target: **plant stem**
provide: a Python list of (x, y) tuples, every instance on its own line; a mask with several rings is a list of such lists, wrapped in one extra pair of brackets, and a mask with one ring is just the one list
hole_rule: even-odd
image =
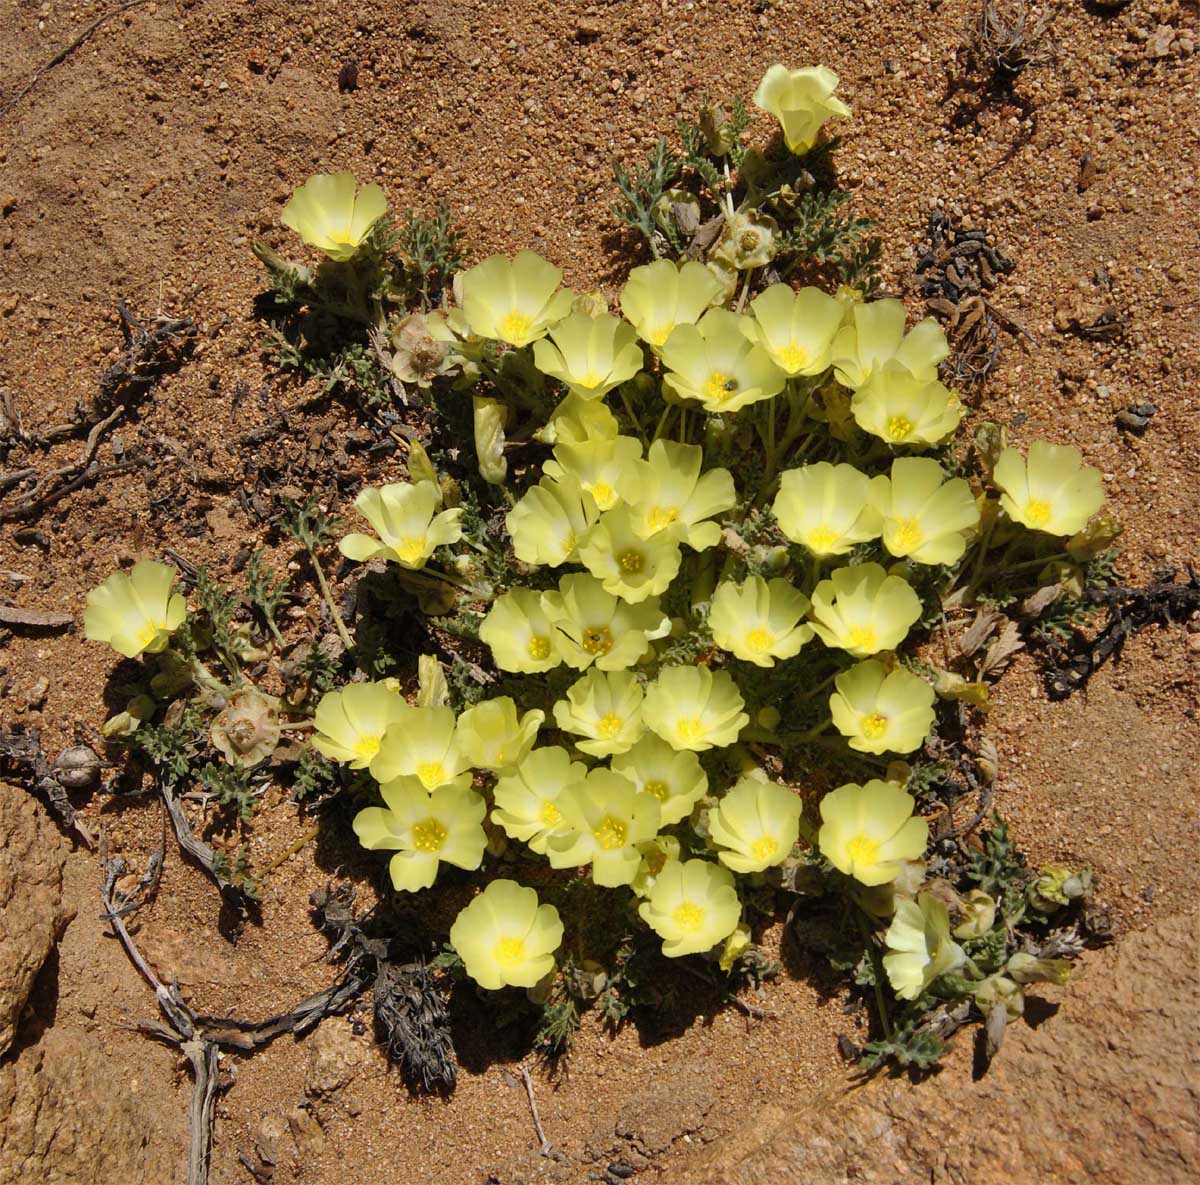
[(339, 636), (347, 651), (352, 651), (354, 647), (354, 642), (348, 631), (339, 609), (336, 604), (322, 566), (314, 550), (310, 548), (309, 553), (318, 582), (321, 593), (329, 609)]
[(890, 1041), (893, 1037), (882, 987), (881, 978), (885, 974), (879, 954), (862, 911), (856, 908), (854, 909), (856, 920), (874, 970), (873, 981), (876, 1004), (885, 1038)]
[(620, 399), (634, 429), (642, 442), (643, 446), (649, 446), (639, 418), (635, 415), (631, 404), (625, 390), (624, 383), (617, 388)]
[(651, 443), (662, 436), (671, 415), (675, 409), (673, 404), (667, 404), (657, 424)]

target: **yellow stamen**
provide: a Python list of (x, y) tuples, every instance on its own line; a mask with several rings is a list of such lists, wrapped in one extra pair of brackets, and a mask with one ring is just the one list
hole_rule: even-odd
[(685, 901), (674, 910), (672, 916), (676, 924), (683, 930), (690, 933), (699, 930), (703, 923), (705, 914), (704, 909), (690, 902)]
[(863, 718), (861, 724), (862, 735), (868, 739), (875, 740), (880, 738), (886, 733), (888, 726), (888, 718), (876, 712)]
[(662, 346), (665, 342), (674, 328), (674, 324), (669, 323), (653, 329), (649, 331), (648, 338), (649, 342), (655, 346)]
[(922, 533), (918, 520), (911, 518), (897, 520), (893, 541), (894, 546), (903, 553), (907, 553), (920, 545), (922, 538)]
[(746, 636), (746, 644), (748, 649), (759, 654), (769, 651), (774, 641), (773, 637), (765, 630), (757, 627)]
[(426, 535), (407, 535), (402, 537), (395, 549), (401, 560), (406, 563), (412, 564), (417, 562), (423, 558), (426, 545)]
[(651, 531), (656, 532), (673, 524), (678, 519), (678, 508), (655, 506), (646, 514), (645, 523)]
[(448, 829), (438, 820), (432, 817), (420, 821), (413, 825), (412, 830), (413, 847), (418, 851), (429, 853), (440, 851), (448, 835)]
[(665, 802), (669, 796), (669, 785), (664, 781), (658, 780), (646, 783), (643, 788), (644, 792), (649, 793), (661, 802)]
[(562, 816), (561, 812), (554, 802), (545, 800), (542, 804), (539, 815), (541, 822), (547, 827), (555, 827), (561, 822)]
[(847, 639), (852, 648), (867, 651), (875, 651), (878, 647), (878, 636), (875, 627), (869, 625), (865, 626), (853, 626), (848, 630)]
[(839, 538), (839, 534), (827, 526), (822, 525), (814, 528), (808, 532), (805, 541), (808, 548), (815, 553), (821, 554), (829, 552), (836, 544)]
[(419, 763), (416, 768), (417, 776), (426, 788), (434, 788), (447, 781), (446, 775), (443, 763), (439, 761)]
[(610, 815), (605, 817), (595, 829), (593, 833), (597, 843), (602, 850), (611, 851), (622, 848), (626, 845), (627, 833), (627, 824), (623, 821)]
[(377, 753), (380, 747), (381, 735), (370, 734), (359, 736), (353, 746), (355, 757), (364, 761), (370, 761)]
[(616, 493), (610, 483), (600, 480), (590, 485), (585, 487), (596, 503), (598, 509), (604, 511), (612, 508), (616, 501)]
[(518, 345), (526, 345), (532, 324), (530, 317), (515, 311), (509, 313), (499, 324), (498, 329), (500, 336), (505, 340)]
[(644, 557), (640, 552), (629, 550), (618, 556), (618, 563), (622, 570), (632, 575), (640, 574), (644, 565)]
[(693, 743), (703, 738), (706, 731), (702, 721), (698, 716), (680, 718), (675, 726), (678, 739), (685, 744)]
[(623, 727), (623, 718), (611, 712), (600, 719), (597, 726), (597, 731), (602, 738), (611, 739), (619, 734)]
[(708, 400), (714, 403), (721, 403), (727, 400), (737, 389), (738, 385), (736, 379), (719, 371), (712, 371), (704, 385), (704, 392)]
[(779, 846), (777, 840), (769, 836), (762, 836), (751, 845), (751, 853), (755, 860), (764, 861), (771, 859), (777, 852)]
[(809, 360), (808, 352), (793, 342), (779, 352), (778, 358), (784, 369), (793, 372), (797, 371), (806, 366)]
[(549, 657), (551, 651), (551, 647), (549, 639), (543, 636), (533, 636), (529, 639), (527, 650), (530, 658), (536, 661), (541, 661)]
[(861, 834), (852, 839), (847, 846), (847, 852), (854, 865), (859, 868), (877, 863), (879, 851), (879, 842), (865, 835)]
[(502, 966), (511, 968), (518, 965), (526, 959), (525, 939), (514, 937), (503, 937), (496, 944), (493, 950), (493, 956), (496, 962)]
[(143, 648), (149, 645), (154, 641), (159, 629), (153, 622), (146, 622), (139, 628), (134, 636), (138, 644)]
[(611, 631), (608, 626), (600, 626), (596, 627), (585, 627), (582, 634), (581, 648), (587, 653), (594, 656), (601, 656), (606, 654), (611, 650), (614, 643)]
[(1051, 507), (1048, 501), (1037, 499), (1032, 499), (1026, 503), (1025, 512), (1025, 517), (1030, 526), (1040, 527), (1045, 525), (1049, 522), (1051, 515)]
[(900, 441), (905, 439), (910, 435), (914, 428), (913, 422), (901, 415), (890, 417), (886, 426), (886, 431), (889, 438), (895, 441)]

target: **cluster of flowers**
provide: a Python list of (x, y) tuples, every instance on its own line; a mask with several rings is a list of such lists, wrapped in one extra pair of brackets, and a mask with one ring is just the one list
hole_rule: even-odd
[[(538, 437), (553, 446), (553, 458), (506, 515), (512, 550), (526, 566), (570, 567), (550, 590), (513, 586), (495, 598), (478, 632), (503, 671), (537, 676), (561, 665), (581, 673), (551, 709), (562, 744), (536, 745), (547, 715), (500, 696), (466, 709), (409, 705), (388, 682), (354, 683), (325, 695), (316, 709), (314, 746), (327, 757), (373, 775), (384, 803), (359, 812), (354, 828), (364, 847), (393, 851), (389, 873), (397, 891), (431, 887), (442, 863), (479, 869), (489, 845), (484, 818), (557, 869), (588, 867), (597, 886), (631, 886), (668, 957), (721, 949), (727, 959), (748, 943), (736, 877), (758, 874), (794, 858), (803, 807), (797, 792), (750, 767), (728, 787), (713, 787), (698, 754), (734, 745), (751, 721), (740, 687), (722, 665), (662, 665), (659, 660), (676, 626), (660, 603), (691, 553), (719, 546), (724, 516), (740, 504), (733, 474), (705, 464), (704, 447), (658, 434), (648, 443), (625, 433), (604, 397), (650, 370), (668, 406), (727, 417), (750, 405), (787, 399), (792, 423), (822, 417), (835, 440), (859, 429), (897, 451), (887, 473), (870, 476), (847, 463), (807, 463), (781, 473), (772, 507), (780, 531), (823, 577), (800, 591), (786, 575), (718, 581), (709, 599), (708, 626), (718, 649), (762, 668), (791, 660), (815, 640), (855, 661), (836, 676), (828, 704), (833, 724), (852, 748), (868, 754), (912, 753), (934, 724), (934, 689), (895, 657), (923, 609), (904, 571), (959, 562), (985, 514), (1059, 537), (1079, 532), (1104, 501), (1100, 477), (1073, 448), (1035, 442), (1026, 456), (1005, 448), (992, 471), (999, 504), (919, 453), (950, 438), (965, 410), (937, 376), (948, 344), (930, 318), (907, 331), (902, 304), (775, 283), (735, 313), (717, 268), (662, 260), (632, 270), (613, 316), (604, 302), (563, 289), (558, 268), (529, 251), (486, 260), (455, 278), (455, 307), (407, 318), (398, 335), (423, 346), (398, 353), (407, 377), (424, 383), (456, 366), (470, 377), (486, 345), (527, 351), (531, 364), (566, 392)], [(869, 891), (889, 886), (886, 971), (897, 994), (910, 999), (962, 961), (944, 900), (921, 889), (928, 827), (901, 785), (877, 780), (840, 786), (822, 798), (815, 844), (828, 863)], [(449, 935), (469, 974), (485, 988), (535, 985), (552, 971), (564, 929), (557, 911), (529, 887), (494, 879), (458, 916)], [(346, 535), (342, 554), (417, 570), (462, 536), (461, 516), (430, 471), (429, 479), (365, 489), (354, 503), (375, 532)], [(186, 613), (169, 568), (145, 562), (107, 580), (89, 596), (86, 632), (130, 656), (162, 648)], [(336, 261), (350, 261), (386, 208), (379, 191), (342, 176), (312, 178), (289, 202), (283, 220)], [(755, 100), (779, 117), (790, 149), (806, 152), (826, 118), (848, 112), (832, 95), (835, 75), (775, 67), (765, 77)], [(497, 484), (506, 477), (501, 447), (488, 458), (488, 427), (505, 414), (496, 399), (475, 397), (480, 472)], [(849, 556), (876, 540), (878, 559), (895, 558), (894, 570)], [(779, 710), (766, 706), (755, 723), (770, 733)], [(690, 859), (672, 829), (691, 824)], [(820, 416), (808, 398), (822, 391)]]

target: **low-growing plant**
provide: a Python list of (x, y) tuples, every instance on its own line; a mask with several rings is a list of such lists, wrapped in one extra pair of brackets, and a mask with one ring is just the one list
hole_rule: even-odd
[[(247, 595), (285, 659), (282, 696), (251, 686), (240, 606), (201, 571), (190, 617), (170, 567), (147, 561), (90, 593), (85, 633), (144, 663), (146, 681), (109, 730), (248, 820), (264, 770), (289, 734), (297, 801), (371, 788), (352, 825), (363, 848), (384, 854), (395, 893), (432, 894), (468, 873), (480, 887), (447, 931), (456, 967), (507, 1017), (522, 991), (541, 1012), (534, 1044), (550, 1057), (566, 1053), (587, 1007), (615, 1026), (643, 1007), (692, 995), (675, 960), (725, 996), (780, 969), (753, 936), (788, 903), (797, 917), (811, 900), (835, 933), (818, 946), (875, 1000), (875, 1032), (862, 1057), (926, 1068), (941, 1055), (945, 1002), (1019, 1015), (1025, 983), (1066, 977), (1065, 965), (1027, 952), (1046, 916), (1073, 901), (1069, 870), (1027, 877), (999, 823), (968, 849), (967, 833), (931, 827), (955, 770), (941, 746), (939, 718), (963, 725), (1018, 642), (1015, 624), (983, 654), (951, 654), (947, 624), (987, 611), (991, 631), (1004, 619), (996, 604), (1076, 587), (1112, 571), (1101, 477), (1074, 448), (1035, 441), (1023, 456), (996, 425), (981, 425), (970, 449), (955, 448), (964, 405), (938, 377), (947, 339), (932, 318), (909, 327), (899, 300), (875, 299), (879, 245), (830, 184), (825, 121), (847, 116), (830, 70), (770, 68), (753, 101), (780, 121), (778, 141), (750, 146), (750, 106), (708, 107), (632, 174), (618, 166), (619, 218), (645, 235), (655, 261), (631, 269), (612, 310), (607, 295), (566, 290), (558, 267), (529, 250), (466, 267), (446, 209), (391, 230), (382, 193), (345, 175), (312, 177), (288, 201), (283, 221), (327, 258), (313, 269), (263, 247), (278, 330), (296, 359), (342, 360), (369, 341), (358, 385), (409, 407), (408, 479), (360, 490), (348, 529), (313, 496), (289, 510), (284, 526), (307, 553), (336, 633), (287, 643), (277, 614), (290, 590), (253, 554)], [(323, 557), (335, 542), (346, 562), (364, 565), (352, 598), (337, 600)]]

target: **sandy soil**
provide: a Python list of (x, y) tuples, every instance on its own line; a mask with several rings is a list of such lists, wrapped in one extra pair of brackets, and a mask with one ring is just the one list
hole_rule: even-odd
[[(1030, 337), (1005, 341), (1000, 367), (981, 394), (979, 415), (1005, 421), (1018, 444), (1036, 435), (1076, 443), (1101, 470), (1126, 531), (1121, 572), (1132, 581), (1195, 558), (1200, 503), (1196, 12), (1194, 6), (1138, 0), (1122, 8), (1064, 0), (1053, 23), (1054, 58), (1020, 77), (1016, 101), (953, 88), (968, 0), (747, 3), (495, 4), (365, 3), (346, 10), (282, 2), (145, 3), (104, 26), (0, 119), (0, 378), (34, 431), (67, 420), (119, 343), (114, 305), (193, 316), (205, 326), (196, 355), (118, 435), (125, 452), (151, 452), (155, 466), (76, 493), (36, 523), (0, 528), (3, 597), (23, 607), (81, 609), (85, 590), (119, 561), (172, 547), (223, 572), (256, 526), (237, 494), (265, 472), (304, 486), (308, 452), (342, 447), (349, 473), (378, 481), (396, 475), (398, 463), (355, 454), (347, 410), (294, 411), (311, 393), (279, 381), (264, 358), (249, 308), (261, 284), (249, 240), (287, 244), (277, 213), (292, 187), (313, 171), (345, 168), (381, 182), (398, 210), (449, 196), (478, 255), (532, 246), (560, 264), (572, 286), (615, 288), (622, 244), (608, 210), (612, 157), (631, 160), (704, 97), (749, 92), (771, 61), (830, 64), (854, 110), (837, 164), (861, 211), (879, 219), (886, 244), (885, 284), (921, 312), (911, 265), (931, 206), (940, 203), (988, 225), (1018, 264), (994, 296)], [(452, 1101), (412, 1101), (364, 1036), (344, 1033), (363, 1053), (346, 1084), (322, 1098), (311, 1043), (282, 1042), (232, 1067), (237, 1081), (219, 1102), (213, 1182), (248, 1181), (237, 1155), (291, 1116), (301, 1160), (283, 1157), (275, 1180), (449, 1183), (585, 1178), (615, 1159), (680, 1180), (696, 1148), (755, 1131), (795, 1143), (785, 1112), (844, 1086), (834, 1035), (849, 1028), (840, 1005), (803, 974), (768, 989), (777, 1020), (752, 1024), (735, 1012), (702, 1015), (675, 1041), (644, 1045), (633, 1028), (612, 1041), (587, 1024), (567, 1080), (535, 1083), (544, 1125), (568, 1162), (539, 1159), (511, 1048), (482, 1042)], [(1028, 658), (1002, 680), (990, 729), (1004, 757), (998, 800), (1033, 859), (1091, 863), (1126, 935), (1196, 907), (1197, 633), (1150, 631), (1083, 698), (1048, 705)], [(310, 890), (355, 864), (344, 836), (321, 836), (266, 878), (262, 925), (228, 941), (209, 885), (171, 851), (157, 904), (138, 919), (145, 950), (206, 1012), (264, 1016), (327, 984), (330, 973), (304, 907)], [(67, 863), (67, 901), (78, 913), (61, 940), (57, 973), (35, 1000), (35, 1017), (108, 1052), (112, 1087), (151, 1096), (159, 1113), (185, 1113), (188, 1081), (171, 1052), (123, 1031), (154, 1005), (97, 918), (98, 862), (78, 850)], [(37, 723), (50, 751), (98, 729), (110, 657), (78, 637), (15, 633), (0, 651), (4, 717)], [(9, 51), (0, 65), (0, 96), (8, 97), (107, 5), (0, 2)], [(157, 808), (95, 801), (84, 817), (133, 863), (141, 865), (160, 835)], [(270, 799), (254, 823), (251, 858), (264, 867), (308, 827), (287, 803)], [(1114, 307), (1130, 322), (1119, 342), (1090, 341), (1055, 328), (1073, 308)], [(916, 1090), (942, 1099), (960, 1134), (971, 1126), (958, 1069)], [(1158, 409), (1142, 438), (1117, 431), (1114, 411), (1150, 399)], [(290, 435), (248, 453), (238, 438), (279, 415)], [(1196, 989), (1177, 959), (1163, 959), (1171, 999)], [(359, 64), (359, 90), (339, 94), (337, 72), (348, 59)], [(1128, 1102), (1117, 1090), (1097, 1097), (1117, 1125)], [(45, 469), (75, 457), (75, 441), (37, 461)], [(1103, 954), (1090, 959), (1083, 992), (1108, 965)], [(919, 1162), (894, 1179), (932, 1179)], [(784, 1159), (777, 1180), (802, 1179)], [(1043, 1063), (1048, 1091), (1062, 1067)]]

